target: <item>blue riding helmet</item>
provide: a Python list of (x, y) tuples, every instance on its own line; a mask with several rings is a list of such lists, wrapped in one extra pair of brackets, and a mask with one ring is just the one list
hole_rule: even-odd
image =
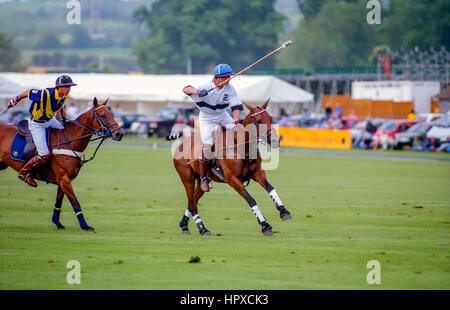
[(231, 75), (234, 74), (231, 67), (227, 64), (218, 64), (214, 69), (214, 77), (226, 77)]

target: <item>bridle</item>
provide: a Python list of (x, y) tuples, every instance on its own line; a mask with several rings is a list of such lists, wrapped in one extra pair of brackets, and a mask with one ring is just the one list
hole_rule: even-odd
[[(75, 139), (71, 140), (71, 142), (81, 139), (94, 134), (98, 136), (98, 138), (91, 139), (90, 141), (93, 141), (99, 139), (105, 139), (111, 136), (111, 133), (119, 129), (121, 127), (117, 124), (113, 124), (109, 126), (105, 126), (98, 115), (97, 110), (101, 108), (108, 108), (104, 105), (100, 105), (100, 106), (94, 109), (93, 107), (93, 111), (94, 119), (100, 126), (101, 127), (97, 129), (95, 128), (81, 123), (76, 120), (72, 120), (69, 122), (72, 122), (81, 127), (89, 131), (89, 134), (79, 137)], [(111, 128), (109, 127), (114, 127), (115, 125), (115, 128)]]
[[(95, 108), (92, 108), (94, 119), (100, 126), (98, 129), (79, 122), (80, 121), (74, 120), (70, 120), (69, 123), (74, 123), (78, 126), (86, 129), (89, 133), (85, 135), (69, 140), (66, 136), (63, 130), (61, 131), (66, 141), (49, 146), (49, 148), (52, 147), (68, 144), (76, 157), (80, 159), (82, 165), (94, 159), (98, 150), (102, 144), (107, 138), (111, 137), (111, 133), (121, 128), (118, 124), (113, 124), (109, 126), (105, 126), (98, 114), (97, 110), (101, 108), (108, 108), (104, 105), (101, 105)], [(93, 155), (88, 159), (84, 159), (84, 153), (83, 155), (83, 160), (72, 147), (71, 143), (91, 136), (96, 134), (97, 138), (92, 138), (88, 141), (90, 142), (101, 139)], [(116, 126), (116, 128), (113, 127)]]
[[(254, 113), (253, 113), (250, 115), (252, 124), (253, 124), (257, 127), (261, 124), (257, 122), (254, 117), (265, 112), (267, 112), (266, 109), (263, 109), (259, 111)], [(271, 136), (272, 127), (270, 126), (266, 132), (266, 133), (262, 136), (266, 138)], [(261, 137), (261, 135), (257, 136), (250, 132), (250, 134), (254, 135), (257, 139), (259, 144), (259, 141), (263, 141), (265, 142)]]

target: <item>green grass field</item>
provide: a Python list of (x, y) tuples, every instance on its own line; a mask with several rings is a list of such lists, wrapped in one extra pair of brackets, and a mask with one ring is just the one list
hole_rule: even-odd
[[(448, 156), (432, 157), (445, 160), (427, 160), (394, 158), (365, 158), (358, 152), (337, 152), (338, 156), (317, 156), (313, 154), (281, 154), (279, 169), (267, 172), (269, 179), (292, 214), (293, 220), (283, 222), (266, 192), (254, 182), (247, 187), (276, 233), (270, 237), (264, 237), (247, 203), (226, 184), (213, 184), (214, 189), (200, 200), (200, 214), (206, 226), (213, 234), (209, 237), (200, 236), (194, 222), (190, 222), (191, 235), (182, 235), (178, 225), (186, 206), (186, 197), (167, 148), (154, 149), (140, 146), (117, 147), (110, 143), (100, 150), (95, 160), (84, 167), (73, 184), (88, 223), (96, 229), (95, 234), (81, 231), (68, 200), (64, 200), (61, 221), (66, 227), (66, 231), (57, 231), (51, 220), (53, 206), (56, 195), (56, 186), (39, 182), (39, 189), (33, 189), (18, 180), (16, 172), (10, 169), (0, 172), (0, 289), (154, 289), (158, 290), (181, 289), (390, 289), (450, 289), (450, 164)], [(69, 285), (66, 281), (68, 260), (78, 260), (81, 265), (81, 285)], [(379, 260), (381, 267), (381, 285), (369, 285), (366, 280), (368, 260)], [(191, 256), (200, 256), (200, 263), (189, 263)]]

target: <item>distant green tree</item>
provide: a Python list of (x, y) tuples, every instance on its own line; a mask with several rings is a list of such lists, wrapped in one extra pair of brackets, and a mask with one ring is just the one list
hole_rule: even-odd
[(369, 64), (368, 57), (376, 44), (375, 27), (367, 24), (366, 19), (367, 10), (365, 6), (366, 1), (360, 0), (359, 2), (349, 1), (328, 1), (320, 7), (320, 12), (311, 18), (302, 20), (298, 27), (285, 37), (292, 38), (294, 42), (292, 46), (283, 53), (277, 55), (278, 66), (285, 68), (302, 68), (308, 70), (312, 70), (319, 67), (332, 67), (365, 66)]
[(20, 53), (18, 49), (14, 47), (12, 38), (10, 38), (4, 33), (0, 32), (0, 71), (4, 72), (9, 71), (17, 71), (21, 69), (20, 58)]
[[(275, 11), (273, 5), (275, 0), (238, 0), (234, 1), (224, 0), (211, 1), (199, 0), (182, 1), (176, 0), (166, 0), (153, 3), (151, 10), (141, 6), (134, 14), (135, 20), (148, 28), (150, 35), (134, 44), (134, 54), (138, 57), (138, 62), (146, 72), (159, 73), (186, 73), (186, 63), (189, 58), (192, 62), (193, 73), (200, 73), (210, 72), (214, 64), (221, 62), (230, 64), (236, 70), (256, 60), (278, 45), (278, 34), (284, 29), (282, 24), (284, 17)], [(261, 65), (273, 66), (273, 58)]]
[(389, 4), (383, 9), (381, 24), (377, 29), (377, 41), (381, 44), (390, 46), (392, 50), (397, 50), (402, 47), (410, 50), (416, 46), (422, 49), (427, 49), (431, 46), (437, 48), (443, 46), (450, 50), (450, 1), (446, 0), (416, 0), (412, 2), (407, 0), (396, 0), (387, 2)]
[(298, 6), (301, 12), (305, 19), (309, 19), (314, 17), (315, 16), (320, 12), (321, 8), (325, 3), (330, 2), (356, 2), (359, 0), (296, 0)]

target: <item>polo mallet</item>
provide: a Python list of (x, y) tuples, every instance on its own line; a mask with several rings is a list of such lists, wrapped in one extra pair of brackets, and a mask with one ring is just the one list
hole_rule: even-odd
[(240, 71), (234, 75), (230, 77), (224, 81), (220, 83), (214, 87), (208, 90), (208, 93), (216, 88), (221, 86), (227, 83), (232, 79), (238, 76), (246, 71), (258, 63), (277, 52), (282, 49), (292, 44), (292, 42), (293, 41), (289, 40), (285, 42), (284, 42), (281, 46), (274, 50), (269, 53), (253, 63)]

